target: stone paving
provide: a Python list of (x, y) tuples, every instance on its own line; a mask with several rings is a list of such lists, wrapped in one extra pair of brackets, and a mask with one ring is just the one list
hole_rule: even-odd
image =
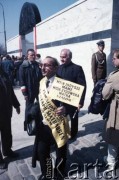
[[(67, 179), (88, 179), (92, 180), (99, 179), (109, 179), (109, 177), (109, 176), (104, 177), (105, 165), (102, 158), (106, 155), (106, 144), (103, 140), (103, 131), (105, 122), (100, 115), (87, 114), (87, 109), (89, 102), (87, 98), (84, 106), (79, 115), (79, 130), (76, 140), (69, 140), (68, 147), (67, 169)], [(23, 131), (24, 111), (25, 102), (19, 88), (15, 88), (15, 92), (21, 104), (21, 111), (20, 115), (17, 115), (15, 109), (13, 112), (12, 124), (13, 140), (13, 149), (20, 154), (20, 158), (16, 159), (5, 158), (5, 160), (8, 164), (8, 168), (4, 170), (0, 170), (0, 180), (37, 180), (41, 174), (40, 166), (38, 162), (36, 168), (32, 168), (31, 164), (31, 160), (34, 138), (35, 137), (29, 137), (26, 132)], [(115, 174), (111, 174), (112, 178), (111, 179), (119, 178), (119, 172), (116, 170)], [(55, 152), (50, 155), (55, 159)]]

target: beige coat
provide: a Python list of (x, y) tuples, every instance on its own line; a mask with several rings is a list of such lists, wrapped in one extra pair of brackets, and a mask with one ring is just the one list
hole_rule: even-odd
[(106, 134), (105, 138), (107, 142), (107, 143), (112, 144), (116, 146), (119, 146), (119, 70), (115, 70), (117, 71), (112, 72), (109, 76), (105, 85), (102, 92), (103, 96), (104, 99), (106, 100), (111, 98), (110, 110), (109, 117), (106, 123)]

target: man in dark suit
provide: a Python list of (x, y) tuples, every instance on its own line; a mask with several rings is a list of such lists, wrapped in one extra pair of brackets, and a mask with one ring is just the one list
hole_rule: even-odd
[(27, 60), (24, 60), (20, 67), (19, 71), (19, 75), (21, 90), (23, 94), (24, 98), (26, 102), (25, 117), (24, 126), (24, 130), (26, 130), (27, 120), (29, 109), (31, 109), (32, 106), (35, 100), (38, 100), (39, 88), (39, 83), (42, 78), (42, 74), (38, 64), (35, 60), (35, 51), (32, 49), (28, 49), (27, 52)]
[(66, 106), (68, 107), (68, 111), (71, 118), (71, 138), (74, 139), (72, 138), (76, 137), (78, 130), (78, 113), (83, 106), (85, 97), (86, 89), (86, 82), (84, 72), (81, 66), (79, 65), (74, 64), (72, 61), (72, 52), (68, 49), (62, 49), (60, 55), (61, 64), (58, 69), (57, 74), (60, 77), (66, 80), (79, 84), (84, 86), (84, 90), (83, 94), (79, 103), (79, 106), (77, 108), (73, 106)]
[[(20, 111), (20, 105), (14, 92), (13, 89), (12, 85), (8, 76), (3, 70), (1, 64), (0, 65), (0, 126), (1, 140), (0, 144), (2, 144), (2, 153), (0, 149), (0, 169), (4, 169), (5, 167), (5, 163), (3, 159), (2, 154), (3, 153), (4, 156), (15, 157), (19, 156), (18, 155), (17, 153), (13, 152), (11, 148), (12, 148), (12, 135), (11, 126), (12, 108), (14, 107), (19, 115)], [(1, 150), (1, 146), (0, 148)]]
[[(67, 121), (67, 119), (65, 115), (67, 114), (66, 109), (64, 105), (58, 101), (49, 99), (49, 92), (57, 72), (58, 64), (57, 60), (52, 57), (48, 56), (42, 61), (41, 66), (42, 73), (44, 77), (40, 82), (40, 90), (39, 99), (41, 112), (43, 116), (43, 119), (41, 127), (39, 131), (38, 153), (38, 155), (40, 162), (42, 174), (42, 179), (51, 179), (55, 177), (58, 180), (63, 179), (64, 175), (66, 161), (67, 147), (67, 141), (69, 136), (68, 135), (66, 127), (65, 120)], [(54, 175), (52, 171), (53, 170), (52, 163), (52, 159), (50, 156), (50, 149), (53, 144), (55, 146), (56, 154), (56, 161), (54, 171)]]

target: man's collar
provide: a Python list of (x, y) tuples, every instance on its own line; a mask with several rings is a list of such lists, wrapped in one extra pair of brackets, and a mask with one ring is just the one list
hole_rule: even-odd
[(70, 63), (66, 64), (62, 64), (63, 67), (67, 67), (73, 64), (72, 60)]
[(51, 84), (53, 82), (55, 77), (57, 76), (55, 75), (50, 78), (48, 79), (47, 77), (48, 82), (49, 80)]
[(29, 64), (34, 64), (35, 62), (36, 61), (32, 61), (28, 60)]
[(98, 51), (100, 54), (104, 54), (104, 52), (102, 51)]

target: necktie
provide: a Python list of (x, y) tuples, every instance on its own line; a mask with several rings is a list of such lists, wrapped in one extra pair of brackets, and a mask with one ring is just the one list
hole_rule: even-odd
[(48, 80), (46, 83), (46, 88), (50, 87), (49, 86), (50, 81)]
[(34, 69), (34, 65), (32, 63), (31, 67)]

